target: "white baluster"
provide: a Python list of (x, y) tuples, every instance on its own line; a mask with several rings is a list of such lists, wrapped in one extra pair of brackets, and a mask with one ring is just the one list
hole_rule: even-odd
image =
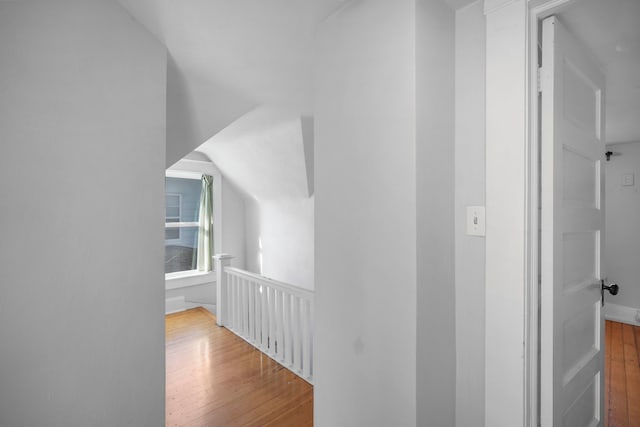
[(228, 282), (229, 304), (227, 320), (229, 329), (233, 330), (235, 325), (235, 288), (234, 284), (235, 276), (229, 272), (228, 278)]
[(268, 297), (268, 287), (262, 284), (261, 303), (261, 319), (262, 317), (261, 326), (261, 348), (264, 352), (268, 352), (268, 344), (269, 322)]
[(293, 302), (293, 319), (292, 324), (293, 334), (293, 361), (294, 371), (298, 373), (302, 373), (302, 360), (301, 355), (302, 351), (301, 332), (301, 318), (300, 313), (301, 307), (301, 299), (296, 296)]
[(219, 326), (225, 326), (227, 321), (227, 315), (226, 311), (228, 307), (225, 303), (227, 302), (228, 288), (228, 277), (224, 270), (226, 267), (230, 266), (231, 259), (234, 258), (228, 254), (218, 254), (213, 257), (215, 261), (216, 277), (216, 321)]
[(249, 324), (249, 335), (248, 335), (250, 342), (255, 343), (255, 310), (256, 312), (255, 303), (255, 290), (256, 284), (252, 279), (249, 282), (248, 294), (249, 300), (249, 314), (248, 318)]
[(250, 279), (246, 279), (244, 288), (245, 292), (245, 322), (246, 320), (245, 336), (248, 340), (250, 337), (250, 287), (251, 283)]
[(240, 302), (241, 328), (240, 330), (241, 336), (246, 337), (247, 322), (246, 319), (246, 301), (247, 303), (246, 294), (246, 281), (244, 278), (240, 278)]
[(314, 352), (314, 337), (315, 332), (314, 331), (315, 317), (314, 309), (315, 311), (314, 301), (310, 299), (309, 306), (309, 348), (309, 380), (311, 381), (313, 380), (314, 366), (314, 360), (313, 356)]
[(303, 347), (302, 351), (303, 355), (302, 368), (302, 376), (306, 378), (310, 377), (311, 373), (310, 365), (311, 363), (311, 345), (310, 322), (310, 312), (309, 301), (304, 300), (302, 304), (302, 319)]
[(248, 279), (243, 279), (243, 318), (244, 322), (243, 335), (247, 339), (249, 335), (249, 283)]
[(243, 320), (243, 312), (242, 307), (243, 303), (242, 296), (242, 279), (239, 275), (237, 278), (236, 276), (237, 286), (236, 284), (237, 292), (237, 312), (238, 316), (237, 331), (242, 336)]
[(268, 300), (269, 322), (269, 354), (275, 357), (275, 346), (276, 332), (275, 309), (275, 289), (268, 287)]
[(240, 309), (240, 305), (239, 282), (239, 277), (234, 275), (233, 283), (234, 289), (234, 330), (240, 333), (241, 324)]
[(279, 290), (276, 295), (276, 307), (278, 334), (277, 332), (278, 340), (278, 344), (277, 348), (278, 352), (278, 361), (284, 361), (285, 352), (284, 341), (284, 311), (283, 302), (285, 293)]
[[(219, 322), (289, 369), (311, 382), (313, 378), (314, 310), (313, 293), (304, 289), (258, 276), (252, 273), (220, 265), (224, 259), (216, 260), (219, 290), (217, 294), (220, 317)], [(227, 261), (232, 258), (227, 256)]]
[(284, 313), (284, 340), (283, 344), (284, 356), (284, 362), (287, 366), (291, 366), (292, 362), (292, 352), (293, 352), (291, 324), (292, 321), (291, 316), (291, 294), (285, 292), (284, 297), (283, 311)]

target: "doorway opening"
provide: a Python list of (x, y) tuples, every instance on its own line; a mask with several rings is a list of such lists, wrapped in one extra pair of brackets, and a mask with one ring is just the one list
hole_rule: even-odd
[[(640, 111), (640, 44), (640, 32), (634, 28), (640, 13), (639, 5), (621, 0), (602, 2), (592, 0), (568, 1), (534, 9), (531, 18), (531, 76), (537, 76), (539, 66), (544, 80), (545, 68), (543, 46), (543, 20), (552, 15), (584, 46), (605, 77), (607, 94), (603, 102), (606, 107), (606, 125), (603, 130), (602, 151), (592, 170), (580, 167), (585, 151), (564, 149), (572, 144), (564, 142), (557, 155), (566, 161), (559, 177), (561, 191), (585, 191), (583, 201), (594, 195), (594, 207), (602, 212), (614, 211), (616, 204), (632, 203), (637, 192), (635, 185), (636, 168), (640, 168), (640, 156), (637, 162), (624, 165), (621, 161), (616, 170), (610, 162), (618, 159), (623, 146), (630, 154), (640, 138), (640, 127), (628, 118), (630, 111), (637, 116)], [(545, 326), (545, 302), (543, 281), (545, 252), (549, 241), (545, 245), (543, 236), (551, 231), (544, 226), (542, 208), (549, 209), (550, 201), (543, 193), (545, 174), (549, 173), (549, 165), (543, 165), (542, 141), (544, 113), (543, 98), (549, 94), (544, 89), (538, 97), (538, 82), (532, 78), (531, 103), (530, 171), (531, 184), (530, 201), (530, 215), (532, 251), (528, 312), (530, 316), (528, 348), (529, 421), (545, 425), (556, 418), (545, 418), (543, 405), (557, 405), (556, 398), (544, 394), (549, 388), (544, 385), (545, 370), (561, 370), (569, 367), (560, 381), (564, 387), (573, 381), (572, 367), (587, 361), (586, 357), (573, 360), (567, 355), (580, 345), (580, 340), (567, 339), (561, 359), (550, 362), (541, 355), (544, 351), (541, 339)], [(597, 315), (630, 324), (640, 321), (636, 317), (640, 304), (640, 288), (623, 272), (638, 263), (630, 262), (624, 267), (626, 255), (637, 258), (640, 248), (636, 251), (623, 239), (640, 230), (633, 222), (623, 222), (618, 216), (625, 216), (618, 211), (615, 215), (600, 213), (606, 221), (601, 233), (595, 230), (581, 233), (572, 229), (558, 245), (563, 257), (574, 263), (560, 272), (565, 288), (561, 293), (571, 293), (581, 286), (575, 284), (585, 278), (584, 287), (597, 285), (586, 283), (588, 277), (576, 278), (576, 282), (566, 274), (587, 266), (571, 258), (576, 252), (591, 253), (603, 267), (596, 266), (592, 272), (594, 277), (609, 282), (619, 281), (622, 286), (619, 296), (603, 296), (609, 306), (595, 307)], [(627, 411), (632, 405), (615, 404), (616, 399), (630, 399), (611, 395), (611, 362), (606, 372), (607, 381), (597, 377), (589, 390), (593, 395), (595, 425), (604, 425), (605, 420), (617, 415), (611, 410), (624, 407)], [(619, 332), (623, 344), (617, 349), (632, 356), (632, 344), (635, 348), (636, 367), (640, 351), (638, 336), (632, 327), (625, 326), (626, 333)], [(577, 71), (573, 80), (566, 68), (560, 81), (568, 92), (576, 89), (576, 80), (587, 75)], [(605, 338), (593, 340), (593, 348), (612, 347), (612, 325), (607, 323)], [(560, 329), (578, 336), (586, 331), (574, 327), (573, 318), (566, 316)], [(567, 168), (573, 168), (577, 175), (593, 176), (594, 182), (582, 185), (567, 173)], [(587, 410), (590, 406), (588, 393), (564, 405), (568, 407), (583, 405)], [(571, 119), (587, 118), (593, 111), (578, 104), (575, 110), (586, 113), (581, 117), (571, 117), (566, 108), (559, 115)], [(632, 381), (640, 390), (640, 374), (630, 369), (628, 381)], [(596, 401), (602, 393), (607, 393), (605, 407), (599, 407)], [(599, 199), (597, 194), (591, 193), (594, 183), (604, 195), (604, 199)], [(551, 223), (570, 224), (572, 220), (558, 217)], [(580, 200), (557, 200), (564, 206)], [(598, 389), (597, 385), (600, 381), (607, 384), (606, 389)], [(632, 286), (625, 291), (624, 281)], [(590, 347), (584, 347), (585, 354), (591, 352)], [(627, 206), (625, 214), (634, 209)], [(613, 355), (606, 354), (610, 363)]]

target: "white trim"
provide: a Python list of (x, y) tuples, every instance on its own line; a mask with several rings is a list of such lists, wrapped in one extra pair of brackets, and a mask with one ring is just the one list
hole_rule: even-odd
[(204, 272), (196, 270), (189, 270), (191, 271), (186, 271), (170, 273), (165, 274), (165, 290), (169, 290), (201, 285), (216, 282), (216, 275), (214, 271)]
[(216, 314), (216, 305), (214, 304), (204, 303), (192, 301), (185, 301), (185, 310), (191, 309), (193, 308), (200, 307), (204, 308), (208, 311), (215, 316)]
[[(167, 219), (176, 219), (180, 221), (182, 217), (182, 194), (178, 193), (167, 193), (165, 189), (165, 228), (175, 228), (168, 225), (170, 224), (175, 224), (167, 221)], [(172, 197), (178, 197), (178, 206), (167, 206), (167, 196)], [(167, 207), (178, 207), (178, 216), (167, 216)], [(179, 243), (181, 240), (181, 232), (178, 233), (178, 238), (174, 239), (165, 239), (165, 243)], [(176, 224), (179, 224), (179, 222), (175, 223)]]
[(172, 173), (176, 172), (177, 173), (186, 172), (205, 173), (214, 176), (220, 174), (221, 172), (213, 162), (204, 160), (186, 159), (181, 159), (165, 171)]
[[(165, 228), (174, 228), (193, 227), (199, 227), (199, 223), (197, 222), (172, 222), (168, 223), (165, 223)], [(168, 242), (174, 241), (172, 240), (165, 240)]]
[(287, 293), (313, 302), (314, 298), (314, 291), (294, 285), (272, 279), (261, 275), (237, 268), (229, 267), (225, 267), (224, 271), (229, 274), (252, 280), (257, 283), (263, 283), (284, 293)]
[(536, 427), (538, 423), (538, 300), (538, 154), (538, 111), (536, 87), (538, 20), (564, 7), (582, 0), (485, 0), (487, 30), (486, 65), (487, 73), (486, 96), (486, 195), (487, 217), (486, 257), (485, 412), (485, 425), (522, 425)]
[(527, 31), (528, 36), (527, 67), (529, 71), (526, 77), (528, 84), (527, 100), (528, 108), (526, 108), (528, 127), (527, 131), (528, 137), (526, 144), (527, 161), (525, 165), (526, 169), (526, 226), (528, 231), (525, 239), (526, 245), (525, 252), (527, 260), (525, 264), (525, 370), (524, 389), (525, 405), (525, 425), (529, 427), (537, 427), (539, 423), (539, 346), (539, 313), (538, 308), (540, 304), (539, 283), (540, 279), (539, 266), (540, 195), (538, 185), (540, 176), (539, 163), (539, 145), (538, 134), (539, 118), (537, 112), (540, 95), (539, 86), (539, 67), (537, 33), (537, 19), (533, 10), (529, 15), (529, 21)]
[(202, 177), (202, 173), (190, 171), (167, 169), (165, 173), (165, 177), (176, 178), (189, 179), (200, 180)]
[(539, 109), (538, 98), (539, 94), (538, 81), (539, 68), (538, 57), (539, 21), (551, 15), (560, 9), (581, 0), (529, 0), (528, 29), (528, 60), (526, 81), (528, 89), (527, 98), (527, 110), (528, 128), (526, 145), (528, 154), (527, 189), (528, 196), (527, 217), (527, 245), (526, 250), (528, 261), (526, 267), (526, 300), (525, 327), (526, 331), (525, 350), (525, 420), (527, 426), (535, 427), (539, 426), (539, 385), (538, 378), (540, 374), (538, 365), (539, 359), (539, 306), (540, 302), (539, 275), (539, 209), (540, 203), (539, 172), (539, 147), (540, 143), (539, 124)]
[(176, 296), (178, 297), (166, 298), (165, 301), (165, 314), (169, 314), (184, 311), (185, 309), (185, 300), (184, 296)]
[(529, 299), (526, 286), (530, 260), (528, 227), (529, 183), (528, 168), (529, 156), (527, 143), (528, 127), (528, 9), (526, 0), (510, 1), (503, 7), (490, 11), (486, 17), (486, 189), (485, 318), (485, 426), (528, 426), (528, 361), (524, 354), (528, 344), (526, 309)]
[(615, 304), (610, 303), (606, 303), (604, 310), (605, 319), (637, 326), (640, 326), (640, 308), (636, 308)]

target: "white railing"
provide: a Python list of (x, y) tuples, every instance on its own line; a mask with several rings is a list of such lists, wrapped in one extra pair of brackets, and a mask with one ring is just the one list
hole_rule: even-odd
[(228, 266), (232, 257), (227, 255), (216, 255), (217, 291), (216, 311), (218, 325), (226, 327), (266, 354), (310, 383), (313, 383), (313, 323), (314, 295), (312, 291), (277, 281), (252, 273)]

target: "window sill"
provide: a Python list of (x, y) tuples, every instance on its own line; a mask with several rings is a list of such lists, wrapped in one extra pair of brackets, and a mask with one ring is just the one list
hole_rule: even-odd
[(216, 281), (216, 275), (214, 271), (204, 272), (194, 270), (188, 271), (178, 272), (165, 274), (165, 289), (169, 290), (211, 283)]

